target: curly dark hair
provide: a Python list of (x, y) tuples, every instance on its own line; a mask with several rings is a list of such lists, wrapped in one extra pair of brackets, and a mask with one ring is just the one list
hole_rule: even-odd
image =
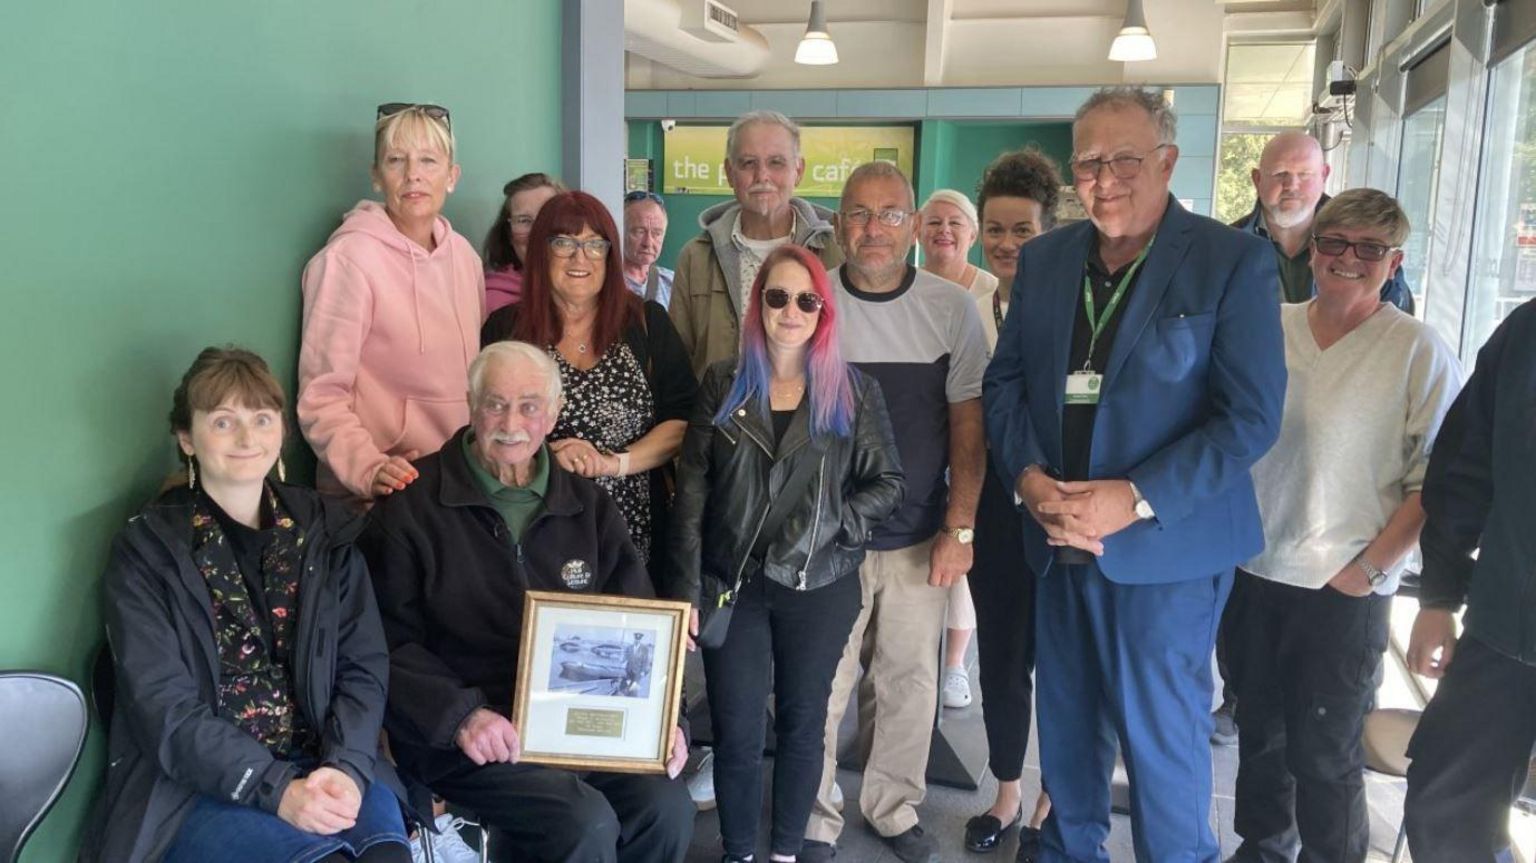
[(995, 159), (985, 170), (977, 187), (977, 211), (983, 218), (987, 199), (994, 196), (1009, 196), (1031, 199), (1041, 204), (1043, 228), (1048, 230), (1054, 227), (1062, 177), (1057, 163), (1049, 156), (1032, 146), (1023, 149), (1004, 153)]

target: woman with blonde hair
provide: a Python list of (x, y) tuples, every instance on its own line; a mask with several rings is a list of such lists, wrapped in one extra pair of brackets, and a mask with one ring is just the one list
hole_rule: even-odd
[(378, 107), (372, 178), (384, 201), (360, 201), (305, 268), (297, 412), (300, 428), (318, 458), (317, 486), (321, 491), (364, 501), (405, 488), (418, 475), (409, 462), (418, 455), (435, 451), (469, 419), (464, 394), (468, 366), (478, 352), (485, 289), (481, 263), (470, 243), (440, 214), (445, 201), (460, 179), (449, 112), (440, 106), (391, 103)]

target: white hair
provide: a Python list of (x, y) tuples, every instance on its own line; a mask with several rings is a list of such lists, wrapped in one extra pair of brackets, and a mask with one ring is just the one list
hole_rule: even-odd
[(787, 131), (791, 139), (793, 153), (797, 159), (800, 154), (801, 129), (796, 123), (781, 112), (765, 109), (760, 109), (747, 112), (740, 116), (732, 123), (727, 132), (727, 160), (734, 162), (739, 133), (746, 126), (759, 123), (779, 126)]
[(939, 189), (934, 191), (922, 205), (921, 210), (926, 211), (931, 204), (938, 203), (947, 203), (959, 209), (966, 217), (974, 231), (979, 231), (979, 217), (976, 207), (966, 195), (959, 191), (952, 189)]
[(495, 342), (483, 348), (470, 365), (468, 372), (469, 400), (472, 407), (479, 407), (484, 393), (484, 377), (492, 361), (512, 362), (518, 360), (525, 361), (539, 370), (545, 377), (548, 397), (550, 404), (558, 402), (562, 394), (562, 383), (558, 367), (552, 358), (543, 350), (529, 343), (509, 340)]

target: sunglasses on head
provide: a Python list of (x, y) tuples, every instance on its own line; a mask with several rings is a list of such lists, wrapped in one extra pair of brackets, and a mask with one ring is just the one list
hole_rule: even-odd
[(1355, 255), (1360, 261), (1369, 262), (1381, 261), (1394, 251), (1393, 247), (1380, 243), (1367, 241), (1353, 242), (1337, 237), (1313, 235), (1312, 242), (1317, 252), (1326, 256), (1340, 256), (1348, 249), (1353, 248)]
[(379, 105), (376, 110), (376, 122), (381, 121), (387, 118), (411, 109), (418, 109), (429, 118), (442, 123), (451, 131), (452, 127), (450, 112), (447, 108), (433, 104), (424, 104), (400, 102), (393, 102)]
[(665, 209), (665, 202), (660, 196), (653, 192), (642, 190), (634, 190), (625, 194), (623, 201), (626, 205), (642, 201), (649, 201), (655, 203)]
[[(813, 292), (800, 292), (792, 295), (797, 307), (802, 313), (811, 314), (819, 312), (823, 305), (823, 300), (821, 296)], [(789, 304), (791, 296), (787, 290), (779, 288), (768, 288), (763, 291), (763, 301), (771, 309), (777, 310), (785, 308)]]

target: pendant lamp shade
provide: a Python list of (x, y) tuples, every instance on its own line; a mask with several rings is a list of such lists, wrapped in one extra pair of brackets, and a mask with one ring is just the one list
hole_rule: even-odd
[(1156, 59), (1157, 55), (1156, 46), (1147, 26), (1143, 6), (1143, 0), (1128, 0), (1127, 11), (1121, 30), (1113, 42), (1108, 55), (1111, 61), (1126, 62), (1146, 61)]
[(796, 63), (807, 65), (831, 65), (839, 62), (836, 46), (827, 30), (825, 18), (824, 0), (812, 0), (810, 16), (806, 33), (798, 45), (794, 59)]

